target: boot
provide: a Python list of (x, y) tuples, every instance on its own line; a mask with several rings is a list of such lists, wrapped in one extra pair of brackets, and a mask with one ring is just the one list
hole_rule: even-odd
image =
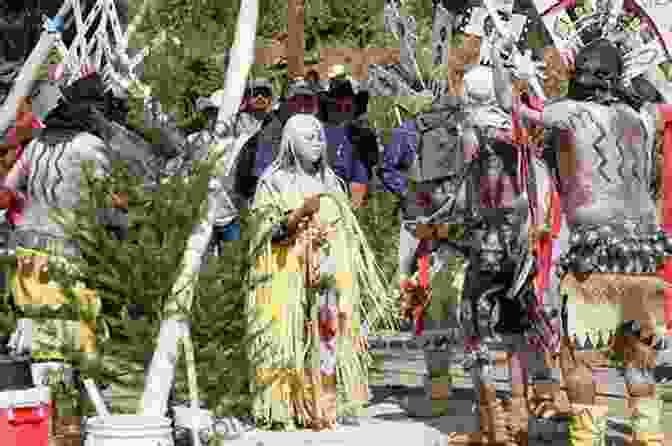
[(560, 383), (549, 380), (546, 382), (535, 382), (532, 387), (533, 393), (531, 398), (532, 414), (538, 418), (549, 418), (557, 416), (569, 416), (569, 406), (564, 398)]
[(656, 353), (654, 348), (652, 339), (646, 340), (642, 340), (637, 336), (625, 336), (623, 344), (623, 354), (625, 365), (625, 379), (627, 390), (628, 407), (632, 410), (636, 408), (637, 401), (640, 399), (655, 398), (655, 381), (654, 374)]
[(621, 346), (626, 368), (625, 379), (627, 390), (628, 405), (631, 410), (630, 422), (633, 434), (631, 442), (632, 446), (663, 446), (664, 438), (661, 420), (662, 412), (662, 403), (656, 397), (654, 372), (656, 355), (654, 337), (643, 338), (635, 323), (635, 328), (625, 326), (631, 330), (624, 330)]
[(556, 416), (569, 416), (569, 407), (566, 400), (563, 396), (562, 386), (563, 380), (562, 372), (558, 377), (554, 376), (554, 371), (559, 368), (559, 352), (556, 354), (549, 352), (544, 352), (544, 361), (547, 373), (542, 376), (537, 376), (533, 379), (531, 400), (530, 403), (532, 415), (537, 418), (550, 418)]
[(481, 385), (480, 398), (479, 417), (481, 430), (486, 436), (489, 445), (509, 445), (514, 443), (508, 425), (506, 414), (502, 405), (501, 401), (496, 399), (496, 387), (492, 384)]
[(630, 422), (633, 434), (631, 444), (633, 446), (662, 446), (664, 442), (664, 435), (662, 431), (661, 414), (662, 416), (662, 404), (656, 397), (643, 399), (635, 399), (632, 401), (633, 407), (633, 413), (630, 419)]
[(514, 444), (521, 446), (527, 446), (528, 442), (529, 428), (528, 429), (529, 415), (527, 398), (521, 395), (513, 395), (510, 404), (510, 410), (509, 427)]
[(575, 350), (568, 337), (563, 336), (560, 349), (560, 364), (567, 392), (567, 397), (571, 405), (578, 404), (588, 406), (593, 406), (596, 402), (597, 390), (595, 381), (591, 369), (584, 361), (576, 357)]
[(479, 391), (480, 395), (479, 400), (479, 426), (480, 432), (466, 433), (454, 433), (450, 435), (449, 445), (472, 446), (516, 446), (517, 444), (509, 432), (506, 414), (500, 400), (496, 400), (495, 386), (490, 384), (480, 385)]
[(604, 445), (606, 441), (607, 418), (608, 406), (598, 405), (600, 406), (592, 405), (573, 404), (569, 427), (569, 446), (585, 446)]

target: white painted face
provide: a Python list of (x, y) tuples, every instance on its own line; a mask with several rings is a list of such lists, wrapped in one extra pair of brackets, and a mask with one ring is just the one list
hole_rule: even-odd
[(293, 139), (296, 155), (304, 161), (312, 163), (318, 162), (326, 151), (326, 139), (324, 129), (318, 120), (311, 115), (305, 114), (294, 115), (288, 122), (287, 125), (292, 125), (295, 133)]
[(475, 66), (465, 72), (464, 79), (464, 92), (467, 103), (472, 104), (487, 104), (496, 100), (494, 92), (494, 83), (493, 72), (489, 67), (481, 66)]

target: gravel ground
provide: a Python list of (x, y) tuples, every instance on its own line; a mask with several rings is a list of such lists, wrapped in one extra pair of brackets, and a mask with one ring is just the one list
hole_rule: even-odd
[[(393, 348), (377, 352), (379, 371), (372, 374), (371, 381), (372, 399), (365, 418), (359, 427), (340, 427), (336, 432), (300, 432), (284, 433), (252, 431), (235, 440), (231, 440), (226, 443), (237, 446), (312, 445), (361, 445), (370, 439), (378, 444), (432, 446), (449, 444), (448, 435), (453, 432), (468, 432), (477, 430), (476, 420), (472, 412), (473, 386), (469, 377), (457, 383), (453, 397), (442, 404), (441, 416), (431, 416), (432, 409), (437, 409), (436, 403), (426, 399), (423, 386), (426, 367), (422, 351)], [(624, 382), (619, 370), (607, 369), (602, 392), (607, 393), (610, 414), (606, 446), (619, 446), (624, 444), (625, 422)], [(508, 369), (497, 368), (497, 388), (501, 398), (506, 399), (510, 396), (510, 388), (507, 382)], [(567, 436), (560, 434), (552, 441), (531, 440), (530, 445), (567, 446)], [(672, 369), (665, 369), (659, 372), (672, 377)], [(672, 432), (665, 441), (672, 446)], [(672, 423), (666, 424), (672, 429)]]

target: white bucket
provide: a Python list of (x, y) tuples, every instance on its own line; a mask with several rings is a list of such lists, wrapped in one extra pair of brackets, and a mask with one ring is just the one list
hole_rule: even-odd
[(63, 380), (66, 385), (70, 385), (74, 384), (72, 367), (67, 365), (62, 362), (54, 361), (50, 362), (45, 362), (33, 363), (31, 366), (31, 371), (33, 376), (33, 380), (36, 386), (48, 386), (48, 374), (51, 372), (56, 372), (63, 373)]
[(114, 415), (103, 417), (95, 417), (88, 420), (85, 446), (174, 446), (172, 433), (171, 420), (164, 417), (144, 416), (132, 414), (126, 415)]
[[(189, 406), (175, 406), (173, 407), (175, 422), (175, 426), (187, 429), (192, 429), (193, 415), (194, 411)], [(197, 417), (199, 430), (212, 431), (214, 430), (214, 421), (212, 413), (208, 410), (198, 408), (195, 416)]]

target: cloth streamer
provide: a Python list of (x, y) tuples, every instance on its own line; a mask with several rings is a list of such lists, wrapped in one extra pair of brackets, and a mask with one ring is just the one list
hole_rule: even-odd
[[(418, 255), (419, 277), (419, 285), (425, 289), (429, 288), (429, 262), (431, 251), (431, 244), (429, 240), (420, 240), (418, 247)], [(415, 334), (418, 336), (422, 335), (424, 328), (424, 312), (419, 315), (415, 325)]]
[[(528, 195), (531, 225), (536, 226), (543, 223), (539, 220), (538, 209), (539, 203), (536, 191), (530, 191), (527, 180), (530, 174), (530, 157), (529, 132), (523, 124), (519, 109), (523, 104), (518, 97), (514, 102), (514, 106), (512, 111), (513, 141), (519, 150), (518, 174), (520, 190)], [(552, 264), (553, 236), (559, 234), (559, 197), (554, 190), (550, 198), (549, 210), (553, 224), (551, 233), (546, 233), (536, 241), (536, 260), (538, 273), (535, 278), (535, 288), (537, 296), (537, 302), (543, 306), (544, 293), (550, 282), (550, 276)], [(538, 111), (542, 111), (544, 106), (544, 100), (535, 96), (528, 99), (526, 106)]]
[[(672, 232), (672, 104), (659, 105), (659, 111), (663, 118), (664, 122), (663, 165), (663, 182), (662, 187), (663, 191), (662, 216), (662, 227), (668, 233)], [(667, 286), (664, 291), (664, 313), (666, 327), (668, 332), (672, 331), (672, 287)], [(672, 283), (672, 259), (667, 258), (663, 266), (658, 271), (659, 276), (668, 283)]]
[[(429, 263), (431, 252), (431, 242), (428, 240), (420, 240), (417, 250), (419, 274), (419, 285), (426, 290), (430, 286), (429, 269)], [(431, 196), (425, 193), (418, 193), (418, 205), (421, 207), (430, 207), (432, 202), (431, 200)], [(424, 312), (417, 316), (418, 318), (415, 324), (415, 332), (416, 336), (422, 335), (424, 328)]]

